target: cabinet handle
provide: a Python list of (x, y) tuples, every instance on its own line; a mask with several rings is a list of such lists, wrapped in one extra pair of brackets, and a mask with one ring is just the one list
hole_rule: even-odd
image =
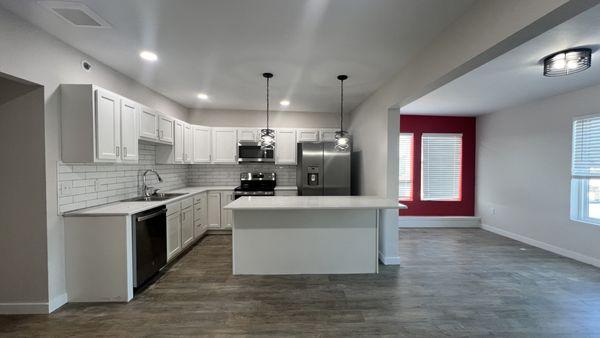
[(163, 139), (164, 137), (164, 130), (161, 130), (160, 133), (160, 138)]
[(116, 156), (119, 156), (120, 154), (120, 147), (118, 146), (116, 146)]
[(127, 147), (123, 147), (124, 157), (127, 157)]
[(209, 162), (212, 162), (212, 154), (209, 154)]
[(182, 214), (182, 221), (185, 221), (185, 217), (186, 213), (184, 211)]

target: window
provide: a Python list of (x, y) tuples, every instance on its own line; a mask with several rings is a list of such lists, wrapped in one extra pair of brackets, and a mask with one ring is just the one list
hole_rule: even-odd
[(571, 173), (571, 219), (589, 223), (600, 224), (600, 115), (596, 115), (574, 119), (573, 124), (572, 154)]
[(413, 197), (413, 160), (414, 156), (413, 149), (413, 133), (401, 133), (399, 139), (399, 199), (403, 201), (412, 201)]
[(436, 201), (460, 201), (462, 197), (461, 192), (462, 149), (462, 134), (422, 134), (421, 165), (421, 200)]

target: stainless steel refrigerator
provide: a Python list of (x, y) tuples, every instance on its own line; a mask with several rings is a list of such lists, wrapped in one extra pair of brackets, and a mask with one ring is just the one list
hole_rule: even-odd
[(298, 196), (342, 196), (351, 194), (351, 148), (344, 150), (339, 150), (335, 148), (335, 142), (306, 142), (297, 144), (297, 178)]

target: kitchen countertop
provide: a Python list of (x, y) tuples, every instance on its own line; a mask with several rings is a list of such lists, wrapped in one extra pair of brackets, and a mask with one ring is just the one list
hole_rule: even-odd
[(336, 210), (351, 209), (407, 209), (405, 205), (401, 204), (395, 199), (391, 199), (372, 196), (276, 196), (274, 197), (242, 197), (228, 204), (224, 209), (235, 210), (282, 210), (329, 209)]

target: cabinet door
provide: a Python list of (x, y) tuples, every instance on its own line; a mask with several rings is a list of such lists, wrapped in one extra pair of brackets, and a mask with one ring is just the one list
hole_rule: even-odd
[(191, 125), (184, 123), (184, 152), (183, 159), (184, 163), (192, 163), (193, 149), (192, 132)]
[(154, 141), (158, 140), (159, 135), (158, 130), (158, 113), (150, 108), (146, 107), (141, 107), (140, 112), (140, 130), (139, 137), (143, 139)]
[(173, 159), (174, 163), (184, 163), (184, 122), (176, 120), (174, 128), (174, 150)]
[(193, 214), (193, 207), (191, 206), (181, 211), (181, 227), (182, 247), (185, 247), (192, 243), (194, 238), (193, 229), (194, 225)]
[(217, 229), (221, 227), (221, 214), (220, 193), (208, 193), (207, 198), (208, 220), (208, 227)]
[(99, 89), (96, 92), (96, 143), (97, 159), (107, 161), (117, 162), (120, 157), (120, 98), (115, 94)]
[(167, 216), (167, 259), (169, 260), (176, 256), (176, 255), (181, 249), (181, 212), (177, 212)]
[(258, 141), (260, 135), (260, 131), (259, 129), (249, 128), (238, 128), (237, 133), (237, 138), (238, 142), (241, 141)]
[(319, 140), (319, 130), (317, 129), (298, 129), (297, 132), (297, 142), (318, 142)]
[(211, 159), (211, 141), (210, 128), (201, 126), (192, 126), (193, 150), (193, 163), (210, 163)]
[(237, 136), (236, 129), (232, 128), (212, 128), (212, 149), (213, 147), (212, 156), (212, 163), (237, 163)]
[(173, 144), (174, 138), (174, 120), (168, 116), (160, 114), (158, 118), (158, 137), (161, 142), (169, 144)]
[(321, 129), (320, 132), (320, 137), (321, 141), (335, 141), (336, 139), (335, 140), (336, 129)]
[(139, 126), (138, 117), (138, 104), (132, 101), (121, 99), (121, 143), (122, 147), (121, 156), (122, 161), (127, 162), (138, 162), (138, 124)]
[(275, 150), (275, 164), (285, 164), (296, 165), (296, 154), (297, 150), (296, 141), (296, 131), (293, 129), (276, 129)]
[(221, 202), (222, 200), (221, 207), (221, 228), (224, 229), (231, 229), (233, 225), (233, 212), (230, 210), (223, 209), (225, 206), (234, 200), (234, 197), (233, 192), (222, 192), (221, 195)]
[(208, 226), (207, 211), (207, 202), (206, 193), (202, 193), (194, 196), (194, 238), (198, 238), (199, 236), (203, 234)]

